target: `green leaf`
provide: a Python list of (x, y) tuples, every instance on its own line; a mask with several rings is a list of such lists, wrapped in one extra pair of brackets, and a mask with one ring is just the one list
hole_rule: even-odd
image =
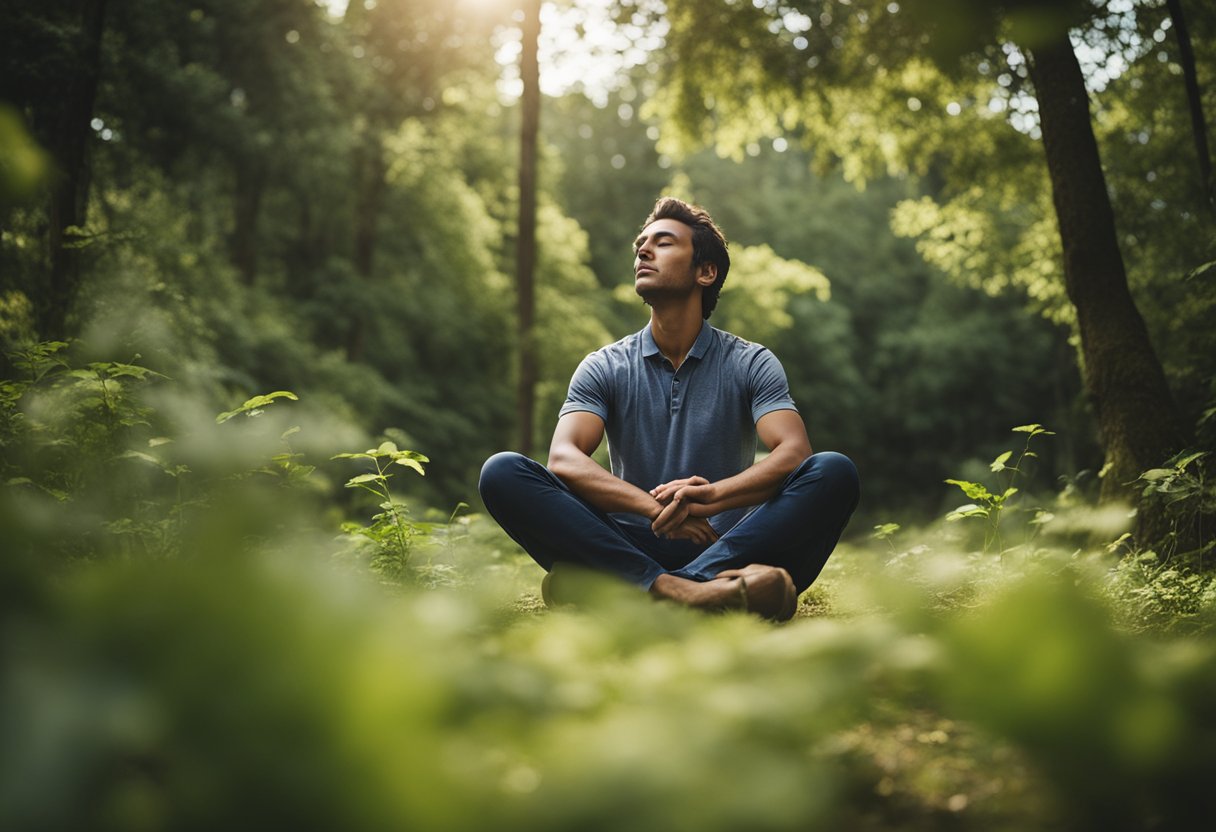
[(159, 467), (163, 464), (159, 459), (149, 454), (133, 450), (129, 450), (117, 456), (120, 459), (138, 459), (155, 465)]
[(392, 455), (398, 453), (398, 449), (395, 443), (391, 441), (384, 441), (375, 452), (378, 455)]
[(1206, 456), (1207, 453), (1201, 451), (1192, 453), (1185, 457), (1173, 463), (1175, 468), (1179, 470), (1184, 469), (1193, 462)]
[(964, 481), (952, 479), (948, 479), (944, 482), (957, 486), (963, 491), (965, 495), (971, 499), (979, 501), (991, 501), (994, 496), (981, 484), (968, 481)]
[(358, 475), (348, 480), (346, 484), (347, 487), (352, 487), (364, 483), (383, 479), (382, 475), (368, 473), (366, 474)]
[(887, 523), (874, 526), (874, 532), (873, 537), (881, 540), (886, 539), (898, 532), (901, 527), (896, 523)]
[(110, 377), (132, 377), (141, 380), (145, 379), (149, 375), (165, 378), (162, 374), (155, 372), (148, 368), (137, 365), (114, 363), (109, 363), (101, 365), (92, 365), (104, 370)]
[(425, 472), (421, 464), (417, 460), (407, 457), (400, 457), (394, 460), (395, 464), (403, 465), (417, 471), (420, 475), (425, 476)]
[(1012, 451), (1006, 451), (1000, 455), (991, 463), (990, 468), (992, 472), (999, 472), (1006, 469), (1005, 463), (1009, 460), (1012, 455)]
[(974, 504), (967, 504), (957, 508), (948, 514), (945, 519), (949, 522), (954, 522), (964, 518), (981, 516), (985, 517), (989, 515), (989, 510)]
[(268, 394), (256, 396), (246, 401), (237, 409), (219, 414), (216, 418), (216, 423), (221, 424), (242, 413), (252, 416), (258, 415), (261, 411), (260, 409), (269, 405), (278, 398), (287, 398), (294, 401), (298, 401), (298, 397), (290, 391), (276, 391)]
[(1210, 261), (1199, 266), (1189, 272), (1183, 279), (1188, 281), (1192, 280), (1213, 272), (1216, 268), (1216, 261)]
[(1159, 468), (1144, 471), (1140, 476), (1141, 479), (1151, 482), (1155, 482), (1171, 476), (1177, 472), (1173, 469)]

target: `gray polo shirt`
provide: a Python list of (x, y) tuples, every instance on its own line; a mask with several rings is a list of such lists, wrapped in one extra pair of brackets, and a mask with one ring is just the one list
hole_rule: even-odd
[[(699, 336), (678, 372), (659, 350), (649, 327), (588, 355), (575, 371), (560, 415), (578, 411), (592, 412), (605, 421), (612, 474), (646, 491), (663, 483), (697, 474), (713, 482), (732, 476), (753, 465), (757, 444), (755, 424), (764, 414), (781, 409), (796, 410), (781, 363), (768, 349), (703, 323)], [(720, 535), (746, 515), (747, 507), (725, 511), (710, 520)], [(622, 514), (617, 519), (638, 523), (638, 515)]]

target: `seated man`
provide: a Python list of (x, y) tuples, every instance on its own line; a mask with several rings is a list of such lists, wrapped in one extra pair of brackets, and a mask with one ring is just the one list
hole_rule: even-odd
[[(635, 243), (635, 289), (652, 311), (648, 327), (587, 356), (574, 374), (551, 443), (548, 468), (516, 453), (496, 453), (483, 466), (479, 487), (486, 508), (505, 530), (548, 572), (561, 561), (616, 575), (660, 597), (706, 609), (744, 608), (771, 619), (786, 620), (795, 613), (798, 595), (816, 579), (859, 500), (857, 469), (847, 457), (832, 452), (812, 454), (804, 424), (791, 397), (783, 369), (771, 351), (708, 325), (730, 265), (725, 238), (706, 211), (670, 197), (658, 200)], [(590, 458), (608, 432), (611, 474)], [(755, 462), (756, 434), (771, 453)]]

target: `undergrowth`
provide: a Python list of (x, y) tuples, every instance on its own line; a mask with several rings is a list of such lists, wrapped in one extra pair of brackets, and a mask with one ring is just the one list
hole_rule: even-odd
[[(711, 830), (1196, 828), (1215, 808), (1207, 773), (1216, 768), (1216, 647), (1204, 637), (1214, 621), (1216, 584), (1181, 552), (1129, 551), (1115, 517), (1061, 501), (1020, 509), (1007, 481), (984, 491), (1002, 497), (965, 521), (984, 524), (981, 541), (960, 521), (913, 529), (890, 524), (842, 543), (788, 625), (773, 626), (739, 613), (703, 616), (608, 581), (593, 581), (579, 609), (546, 610), (536, 596), (542, 572), (483, 514), (406, 507), (408, 485), (427, 461), (388, 438), (365, 452), (326, 448), (287, 390), (253, 397), (231, 410), (151, 406), (173, 382), (130, 362), (77, 367), (53, 344), (26, 360), (27, 376), (1, 386), (4, 483), (0, 530), (10, 554), (0, 562), (0, 829), (189, 829), (270, 826), (298, 829)], [(994, 460), (998, 478), (1029, 458)], [(1195, 460), (1172, 467), (1193, 476)]]

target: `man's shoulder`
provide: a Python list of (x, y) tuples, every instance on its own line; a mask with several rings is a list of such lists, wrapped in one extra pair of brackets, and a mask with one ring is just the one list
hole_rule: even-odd
[(731, 332), (711, 327), (714, 338), (720, 349), (720, 360), (740, 362), (747, 362), (761, 356), (772, 356), (771, 351), (763, 345), (746, 339)]
[(618, 366), (636, 360), (641, 354), (642, 337), (645, 329), (626, 336), (612, 343), (606, 345), (588, 354), (585, 360), (612, 366)]

